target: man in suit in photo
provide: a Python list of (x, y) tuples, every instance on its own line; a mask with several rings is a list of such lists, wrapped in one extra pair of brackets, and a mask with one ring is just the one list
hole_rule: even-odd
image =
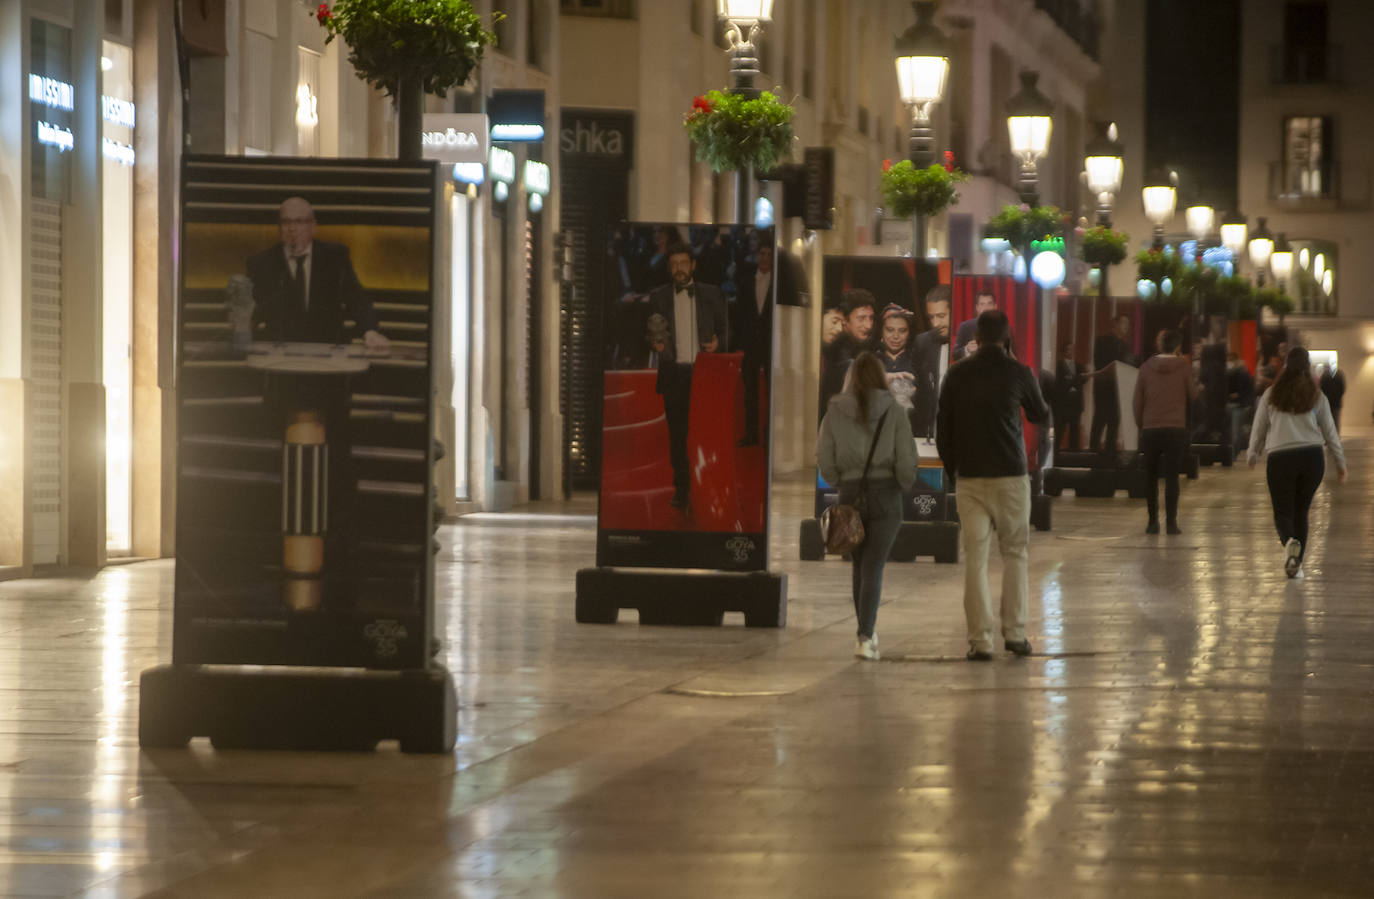
[(1124, 313), (1115, 316), (1112, 332), (1098, 336), (1094, 342), (1093, 357), (1093, 387), (1094, 407), (1090, 431), (1090, 451), (1111, 454), (1116, 452), (1121, 412), (1117, 392), (1115, 369), (1110, 367), (1115, 362), (1129, 363), (1131, 357), (1130, 348), (1126, 341), (1131, 332), (1131, 317)]
[(912, 354), (917, 378), (915, 437), (933, 438), (936, 418), (937, 400), (943, 371), (948, 368), (952, 298), (950, 285), (935, 285), (927, 294), (923, 303), (929, 330), (917, 335), (913, 344)]
[(699, 352), (725, 352), (729, 339), (726, 302), (719, 286), (697, 283), (694, 278), (695, 264), (689, 245), (678, 242), (667, 249), (668, 269), (672, 282), (653, 289), (649, 294), (651, 346), (657, 357), (656, 390), (663, 398), (669, 435), (670, 459), (674, 475), (674, 492), (672, 506), (685, 510), (689, 501), (690, 473), (687, 446), (693, 364)]
[(315, 240), (315, 216), (309, 201), (294, 196), (281, 203), (279, 225), (281, 242), (248, 258), (246, 270), (253, 287), (255, 337), (277, 342), (294, 341), (344, 344), (352, 337), (345, 331), (345, 321), (351, 319), (368, 352), (383, 353), (389, 349), (389, 340), (378, 331), (377, 318), (354, 271), (348, 248), (342, 244)]
[(774, 293), (776, 282), (779, 295), (787, 295), (790, 277), (786, 269), (778, 270), (775, 266), (775, 248), (771, 242), (758, 247), (756, 263), (744, 265), (735, 281), (738, 287), (730, 350), (743, 352), (742, 369), (745, 405), (745, 434), (739, 445), (757, 445), (760, 441), (759, 429), (760, 405), (760, 373), (770, 371), (775, 300)]
[(1056, 434), (1056, 449), (1079, 450), (1081, 440), (1080, 421), (1084, 407), (1082, 388), (1090, 374), (1083, 371), (1082, 366), (1074, 359), (1074, 344), (1067, 341), (1061, 348), (1061, 356), (1058, 362), (1053, 383), (1053, 398), (1052, 411)]
[(996, 297), (990, 290), (982, 289), (975, 296), (974, 317), (961, 323), (956, 334), (953, 358), (957, 361), (975, 353), (978, 348), (976, 333), (977, 319), (983, 312), (998, 308)]

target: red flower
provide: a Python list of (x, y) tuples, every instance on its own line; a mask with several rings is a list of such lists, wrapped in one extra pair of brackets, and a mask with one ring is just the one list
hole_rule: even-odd
[(709, 100), (703, 96), (696, 96), (693, 101), (693, 107), (694, 113), (698, 111), (707, 114), (712, 113), (712, 106)]
[(953, 151), (946, 150), (943, 155), (945, 162), (949, 165), (953, 165), (955, 158)]
[(953, 173), (955, 168), (952, 161), (947, 160), (944, 164), (945, 170), (949, 173)]
[(887, 172), (891, 169), (893, 164), (891, 158), (887, 159), (884, 159), (882, 165), (882, 171)]
[(322, 25), (328, 20), (330, 20), (334, 17), (326, 3), (320, 3), (317, 8), (316, 13), (317, 22)]

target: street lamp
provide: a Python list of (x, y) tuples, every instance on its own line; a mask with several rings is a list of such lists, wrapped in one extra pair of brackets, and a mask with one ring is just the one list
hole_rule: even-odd
[(1250, 238), (1248, 246), (1249, 258), (1256, 272), (1256, 286), (1263, 286), (1265, 279), (1265, 271), (1269, 264), (1274, 248), (1273, 236), (1266, 227), (1266, 217), (1260, 216), (1257, 221), (1257, 226)]
[(1123, 146), (1117, 139), (1116, 123), (1098, 122), (1095, 126), (1098, 132), (1087, 145), (1085, 151), (1085, 168), (1088, 186), (1097, 200), (1097, 224), (1106, 227), (1110, 226), (1110, 216), (1114, 199), (1120, 189), (1124, 173)]
[(936, 5), (932, 0), (913, 0), (916, 22), (895, 43), (897, 77), (901, 99), (911, 109), (913, 121), (909, 139), (909, 157), (914, 166), (924, 168), (934, 163), (934, 136), (930, 118), (932, 107), (942, 99), (949, 70), (949, 55), (945, 35), (932, 23)]
[(1052, 130), (1053, 104), (1037, 90), (1038, 72), (1024, 71), (1020, 72), (1021, 88), (1007, 103), (1007, 121), (1012, 152), (1021, 159), (1020, 182), (1020, 195), (1023, 202), (1033, 207), (1038, 204), (1038, 179), (1035, 162), (1047, 153)]
[(1280, 291), (1284, 289), (1285, 283), (1291, 275), (1294, 261), (1294, 255), (1285, 235), (1281, 233), (1275, 243), (1269, 260), (1270, 268), (1278, 284)]
[[(771, 20), (773, 0), (718, 0), (718, 17), (727, 20), (726, 37), (730, 47), (732, 84), (731, 93), (756, 98), (760, 93), (754, 86), (754, 78), (760, 74), (756, 42), (764, 24)], [(735, 221), (742, 224), (749, 222), (753, 204), (753, 190), (754, 174), (751, 166), (746, 170), (736, 170), (735, 175)]]
[(732, 93), (754, 93), (754, 79), (759, 73), (759, 63), (755, 41), (764, 24), (771, 20), (772, 0), (718, 0), (718, 17), (727, 20), (726, 35), (730, 48), (733, 83)]
[[(912, 123), (909, 139), (909, 158), (915, 168), (927, 168), (934, 162), (934, 133), (930, 117), (933, 106), (942, 100), (949, 69), (949, 59), (946, 37), (932, 22), (936, 4), (931, 0), (915, 0), (912, 5), (916, 16), (916, 23), (895, 41), (895, 62), (901, 99), (911, 109)], [(913, 257), (922, 260), (926, 255), (926, 216), (917, 213), (914, 224)]]
[(1211, 206), (1204, 204), (1195, 204), (1185, 209), (1185, 221), (1188, 232), (1195, 239), (1195, 254), (1197, 265), (1202, 263), (1204, 243), (1211, 232), (1215, 217), (1215, 210)]
[(1175, 211), (1177, 194), (1176, 185), (1176, 175), (1172, 172), (1160, 171), (1147, 180), (1142, 190), (1142, 199), (1146, 217), (1154, 226), (1153, 248), (1158, 249), (1164, 246), (1164, 228), (1172, 219)]
[(1242, 252), (1245, 250), (1247, 242), (1248, 226), (1245, 216), (1236, 214), (1227, 218), (1220, 227), (1220, 236), (1222, 245), (1230, 252), (1238, 267)]

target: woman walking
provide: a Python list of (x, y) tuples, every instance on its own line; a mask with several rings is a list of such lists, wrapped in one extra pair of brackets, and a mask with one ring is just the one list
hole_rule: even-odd
[(886, 388), (885, 368), (874, 353), (865, 351), (854, 360), (842, 391), (831, 400), (820, 427), (816, 452), (818, 466), (826, 483), (838, 486), (840, 503), (858, 504), (866, 539), (851, 551), (853, 600), (857, 621), (856, 656), (868, 660), (879, 660), (875, 626), (882, 585), (883, 568), (902, 521), (903, 491), (915, 481), (917, 466), (915, 443), (907, 417)]
[(1327, 398), (1319, 391), (1312, 374), (1308, 351), (1296, 346), (1288, 352), (1284, 366), (1275, 383), (1261, 397), (1255, 415), (1249, 450), (1249, 467), (1254, 469), (1260, 452), (1268, 451), (1267, 478), (1278, 535), (1285, 548), (1285, 572), (1290, 579), (1298, 574), (1309, 540), (1308, 515), (1313, 498), (1325, 472), (1324, 447), (1330, 451), (1337, 468), (1338, 480), (1343, 482), (1347, 474), (1346, 461)]

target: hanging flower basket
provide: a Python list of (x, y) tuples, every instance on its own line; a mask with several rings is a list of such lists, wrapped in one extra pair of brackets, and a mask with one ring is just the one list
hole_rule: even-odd
[(756, 98), (714, 90), (694, 99), (692, 110), (685, 116), (684, 123), (690, 138), (695, 145), (697, 159), (708, 164), (716, 173), (752, 169), (757, 172), (767, 172), (789, 156), (793, 139), (792, 121), (794, 109), (766, 90)]
[(1160, 286), (1165, 279), (1177, 279), (1181, 268), (1178, 256), (1174, 253), (1152, 248), (1141, 252), (1135, 258), (1139, 279), (1150, 281)]
[(929, 217), (937, 215), (958, 202), (960, 196), (954, 186), (969, 180), (969, 175), (954, 166), (952, 153), (946, 151), (944, 164), (933, 164), (926, 168), (917, 168), (911, 161), (904, 160), (897, 163), (885, 162), (881, 182), (882, 192), (887, 209), (897, 218), (907, 218), (917, 215)]
[(1128, 236), (1123, 232), (1103, 226), (1096, 226), (1085, 231), (1080, 238), (1080, 255), (1085, 263), (1098, 266), (1120, 264), (1127, 256)]
[(1006, 239), (1012, 247), (1023, 253), (1028, 253), (1032, 241), (1063, 237), (1067, 227), (1072, 219), (1055, 206), (1043, 206), (1031, 207), (1026, 204), (1004, 206), (1002, 210), (984, 226), (984, 237)]
[[(494, 44), (497, 36), (483, 27), (482, 19), (468, 0), (336, 0), (318, 5), (313, 15), (328, 32), (327, 43), (341, 36), (349, 48), (349, 61), (361, 77), (390, 96), (395, 96), (403, 83), (418, 83), (423, 92), (443, 96), (451, 88), (463, 85), (482, 58), (485, 47)], [(499, 13), (493, 15), (493, 24), (502, 17)]]

